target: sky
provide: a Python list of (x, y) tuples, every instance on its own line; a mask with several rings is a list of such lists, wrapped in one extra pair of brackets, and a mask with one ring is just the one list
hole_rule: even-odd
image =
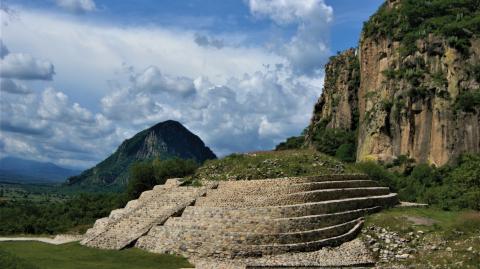
[(325, 64), (330, 56), (357, 44), (363, 22), (378, 9), (383, 0), (105, 0), (0, 0), (0, 157), (11, 156), (49, 162), (72, 168), (85, 168), (93, 165), (110, 155), (122, 141), (159, 122), (170, 119), (179, 121), (196, 134), (219, 156), (237, 152), (268, 150), (288, 137), (299, 134), (308, 124), (315, 104), (322, 91)]

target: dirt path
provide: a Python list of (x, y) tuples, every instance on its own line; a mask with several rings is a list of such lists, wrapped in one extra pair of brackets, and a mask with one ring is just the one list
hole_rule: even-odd
[(45, 237), (0, 237), (0, 242), (13, 241), (37, 241), (50, 244), (58, 245), (81, 240), (81, 235), (58, 235), (53, 238)]

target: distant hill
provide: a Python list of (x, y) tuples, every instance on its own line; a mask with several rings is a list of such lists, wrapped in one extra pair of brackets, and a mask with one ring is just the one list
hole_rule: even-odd
[(130, 165), (136, 161), (146, 160), (155, 158), (166, 159), (178, 157), (184, 159), (192, 159), (200, 163), (208, 159), (215, 159), (216, 155), (208, 148), (200, 138), (191, 132), (178, 122), (170, 120), (158, 124), (138, 133), (131, 138), (124, 141), (115, 152), (106, 159), (95, 166), (81, 173), (80, 175), (69, 178), (67, 183), (70, 185), (125, 185), (128, 181), (128, 169)]
[(72, 176), (79, 174), (81, 171), (73, 170), (61, 167), (52, 163), (35, 161), (12, 157), (7, 157), (0, 160), (0, 181), (17, 182), (62, 182)]

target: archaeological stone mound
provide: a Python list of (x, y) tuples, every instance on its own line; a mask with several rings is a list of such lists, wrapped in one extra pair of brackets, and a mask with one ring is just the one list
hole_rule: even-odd
[(129, 202), (125, 208), (112, 211), (109, 217), (97, 220), (93, 228), (88, 230), (81, 243), (87, 246), (105, 249), (121, 249), (129, 246), (133, 246), (157, 253), (178, 253), (188, 256), (221, 258), (254, 257), (294, 252), (309, 252), (318, 250), (326, 246), (336, 246), (353, 239), (360, 231), (363, 221), (363, 216), (394, 205), (398, 202), (397, 194), (362, 175), (331, 175), (243, 181), (225, 181), (205, 184), (201, 187), (183, 187), (178, 180), (170, 180), (165, 184), (143, 193), (140, 198)]

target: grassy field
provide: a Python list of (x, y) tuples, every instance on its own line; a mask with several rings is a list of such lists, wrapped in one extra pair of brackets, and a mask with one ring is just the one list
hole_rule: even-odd
[(269, 151), (243, 154), (233, 154), (221, 159), (206, 161), (204, 165), (200, 167), (192, 178), (195, 180), (243, 180), (284, 177), (291, 176), (303, 176), (325, 174), (356, 172), (351, 167), (346, 165), (337, 159), (310, 149), (304, 149), (300, 150)]
[(101, 250), (84, 247), (76, 243), (72, 243), (61, 245), (51, 245), (38, 242), (2, 242), (0, 245), (0, 267), (3, 269), (18, 268), (45, 269), (83, 269), (96, 268), (109, 269), (136, 268), (140, 269), (159, 268), (166, 269), (187, 268), (192, 267), (185, 258), (171, 255), (161, 255), (149, 253), (136, 248), (119, 251)]
[[(378, 237), (378, 232), (371, 230), (373, 226), (384, 228), (388, 231), (396, 234), (401, 238), (412, 238), (415, 240), (407, 240), (409, 248), (417, 249), (410, 259), (396, 262), (411, 268), (477, 268), (480, 263), (480, 212), (476, 211), (445, 211), (433, 208), (394, 208), (367, 217), (363, 237), (368, 234), (377, 240), (377, 242), (383, 242)], [(384, 244), (381, 248), (388, 249)]]

